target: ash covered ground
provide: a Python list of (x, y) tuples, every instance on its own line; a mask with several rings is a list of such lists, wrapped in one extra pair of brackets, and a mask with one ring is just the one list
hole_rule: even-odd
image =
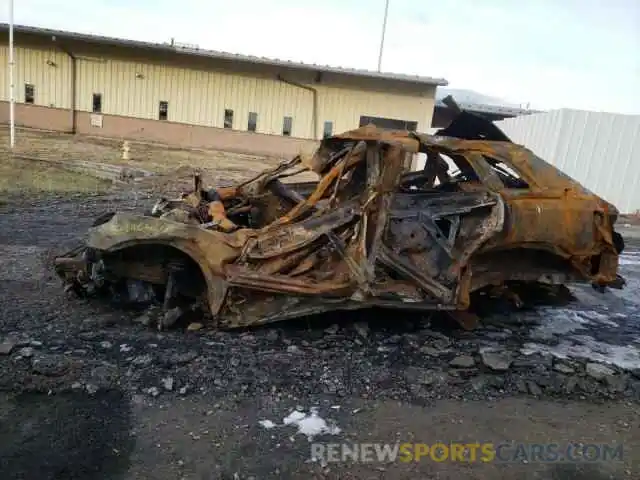
[[(10, 197), (0, 208), (0, 467), (3, 478), (65, 479), (364, 478), (512, 478), (573, 479), (640, 478), (640, 442), (640, 242), (628, 237), (621, 268), (629, 283), (625, 290), (599, 293), (588, 287), (572, 287), (576, 301), (522, 312), (497, 311), (484, 318), (483, 327), (471, 333), (453, 329), (433, 317), (376, 311), (337, 314), (243, 331), (223, 332), (178, 330), (160, 333), (140, 324), (145, 315), (64, 297), (59, 280), (43, 268), (47, 252), (85, 232), (95, 216), (113, 208), (142, 210), (155, 200), (146, 192), (124, 193), (116, 191), (101, 195)], [(310, 441), (305, 432), (322, 442), (483, 441), (624, 443), (624, 461), (573, 465), (524, 463), (473, 465), (458, 463), (367, 464), (310, 462)], [(291, 420), (297, 410), (314, 419), (307, 431)]]

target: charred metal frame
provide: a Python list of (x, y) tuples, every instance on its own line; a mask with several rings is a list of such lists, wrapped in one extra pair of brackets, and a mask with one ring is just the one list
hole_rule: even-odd
[[(377, 306), (400, 309), (465, 311), (469, 308), (471, 292), (490, 286), (501, 286), (513, 281), (559, 283), (576, 280), (603, 286), (620, 284), (617, 268), (618, 249), (613, 228), (618, 213), (615, 208), (522, 147), (502, 138), (491, 140), (495, 126), (481, 125), (482, 140), (381, 130), (370, 126), (325, 139), (309, 163), (298, 157), (239, 185), (206, 191), (197, 175), (193, 191), (174, 201), (159, 202), (152, 216), (117, 214), (90, 230), (87, 247), (79, 260), (77, 251), (56, 260), (56, 271), (75, 291), (100, 290), (106, 278), (113, 284), (128, 279), (164, 286), (166, 308), (182, 295), (204, 304), (220, 329), (258, 324), (332, 310)], [(320, 177), (317, 183), (289, 186), (280, 180), (308, 168)], [(428, 159), (422, 172), (404, 171), (406, 153), (425, 153)], [(506, 165), (518, 181), (505, 183), (505, 172), (496, 167), (496, 161)], [(193, 283), (175, 278), (169, 265), (177, 265)], [(454, 134), (465, 126), (454, 122), (444, 134)], [(101, 261), (99, 286), (92, 266)], [(449, 171), (447, 159), (457, 166), (457, 172)], [(461, 114), (462, 123), (470, 119)]]

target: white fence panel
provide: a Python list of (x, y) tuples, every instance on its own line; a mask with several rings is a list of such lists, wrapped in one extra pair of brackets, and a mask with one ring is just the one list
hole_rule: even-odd
[(495, 122), (514, 142), (524, 145), (539, 156), (551, 163), (595, 193), (612, 203), (623, 213), (632, 213), (640, 210), (640, 115), (627, 115), (563, 109), (553, 111), (511, 118)]

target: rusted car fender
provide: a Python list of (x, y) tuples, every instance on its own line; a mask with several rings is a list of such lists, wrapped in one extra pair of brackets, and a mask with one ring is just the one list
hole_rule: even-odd
[(103, 255), (121, 252), (129, 248), (147, 245), (162, 245), (176, 249), (191, 258), (199, 267), (206, 283), (207, 299), (212, 315), (217, 315), (228, 291), (223, 267), (238, 258), (247, 237), (252, 233), (246, 229), (229, 234), (208, 230), (199, 226), (148, 216), (117, 213), (108, 221), (92, 228), (88, 231), (87, 247)]

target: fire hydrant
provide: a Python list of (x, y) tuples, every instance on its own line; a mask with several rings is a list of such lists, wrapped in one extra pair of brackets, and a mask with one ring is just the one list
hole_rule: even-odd
[(122, 145), (122, 159), (124, 160), (128, 160), (130, 159), (129, 154), (130, 148), (129, 143), (128, 141), (124, 141)]

